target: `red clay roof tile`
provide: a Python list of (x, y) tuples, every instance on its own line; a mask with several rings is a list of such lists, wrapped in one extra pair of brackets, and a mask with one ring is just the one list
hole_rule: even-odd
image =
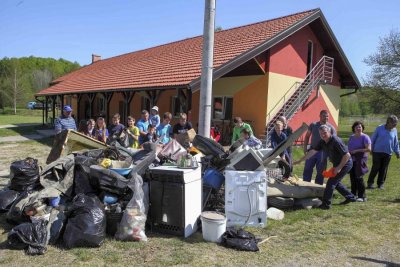
[[(77, 93), (84, 91), (97, 91), (121, 89), (172, 87), (187, 85), (192, 81), (200, 77), (201, 71), (202, 35), (187, 39), (110, 58), (101, 60), (83, 67), (78, 70), (54, 80), (49, 88), (40, 91), (38, 95), (43, 95)], [(318, 11), (317, 9), (307, 11), (287, 16), (221, 31), (215, 33), (214, 52), (214, 68), (216, 69), (231, 60), (267, 40), (305, 18)]]

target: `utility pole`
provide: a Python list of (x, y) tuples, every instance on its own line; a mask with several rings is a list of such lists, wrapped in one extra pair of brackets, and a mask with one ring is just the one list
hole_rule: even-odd
[(214, 39), (215, 18), (216, 0), (205, 0), (204, 30), (203, 35), (202, 65), (201, 79), (200, 88), (200, 95), (199, 118), (199, 124), (198, 133), (202, 136), (206, 137), (210, 137), (211, 116), (212, 94), (212, 87), (213, 61)]

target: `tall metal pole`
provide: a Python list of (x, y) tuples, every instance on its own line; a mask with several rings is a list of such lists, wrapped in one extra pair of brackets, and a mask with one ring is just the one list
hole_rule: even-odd
[(204, 30), (203, 35), (202, 67), (201, 77), (200, 92), (199, 119), (199, 124), (198, 133), (205, 137), (210, 137), (211, 115), (212, 93), (212, 82), (213, 64), (214, 34), (215, 20), (216, 0), (205, 0)]

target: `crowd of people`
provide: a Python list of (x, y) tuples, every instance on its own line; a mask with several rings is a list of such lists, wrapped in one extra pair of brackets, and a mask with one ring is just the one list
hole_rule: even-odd
[[(326, 184), (321, 209), (330, 209), (334, 189), (346, 198), (341, 204), (353, 202), (367, 202), (366, 189), (383, 189), (387, 174), (388, 167), (393, 153), (400, 158), (397, 130), (398, 117), (391, 115), (387, 118), (386, 124), (377, 127), (371, 138), (364, 133), (365, 127), (361, 121), (355, 121), (351, 129), (353, 133), (350, 137), (347, 145), (338, 137), (334, 127), (328, 122), (329, 114), (327, 110), (320, 110), (319, 121), (311, 123), (305, 136), (303, 148), (304, 156), (300, 159), (293, 162), (291, 145), (280, 154), (281, 158), (287, 162), (291, 169), (294, 165), (304, 161), (303, 180), (311, 182), (315, 167), (316, 171), (315, 183), (323, 185), (324, 181), (323, 171), (327, 168), (328, 158), (332, 163), (331, 175)], [(126, 126), (120, 123), (120, 114), (114, 114), (111, 125), (107, 127), (104, 117), (99, 117), (95, 120), (80, 121), (78, 131), (106, 144), (107, 139), (124, 131), (129, 136), (129, 147), (138, 148), (145, 142), (153, 142), (161, 144), (166, 144), (177, 135), (192, 129), (192, 124), (188, 121), (185, 113), (180, 113), (179, 120), (173, 127), (170, 125), (172, 117), (171, 112), (166, 112), (160, 117), (158, 107), (154, 106), (150, 113), (146, 110), (142, 110), (140, 120), (136, 123), (135, 119), (129, 115)], [(262, 142), (256, 138), (250, 125), (246, 123), (239, 117), (235, 117), (232, 138), (232, 144), (240, 139), (243, 144), (255, 149), (262, 149)], [(288, 139), (293, 132), (284, 116), (280, 116), (275, 123), (270, 138), (272, 148), (276, 148)], [(77, 130), (74, 120), (71, 116), (72, 108), (66, 104), (63, 109), (63, 115), (55, 122), (55, 130), (57, 134), (65, 129)], [(371, 151), (372, 155), (372, 166), (366, 186), (363, 178), (368, 172), (368, 155)], [(341, 181), (348, 174), (350, 173), (351, 191)], [(213, 127), (210, 136), (215, 140), (220, 137)], [(373, 184), (377, 175), (377, 187)]]
[(105, 117), (99, 116), (96, 120), (92, 119), (84, 120), (80, 121), (78, 129), (76, 127), (75, 121), (72, 117), (72, 108), (68, 105), (64, 106), (62, 115), (56, 120), (55, 127), (55, 132), (57, 134), (66, 129), (76, 130), (81, 133), (93, 138), (101, 142), (107, 143), (107, 140), (111, 138), (118, 137), (123, 133), (127, 134), (129, 141), (129, 147), (134, 148), (140, 148), (141, 145), (146, 142), (151, 142), (165, 145), (170, 142), (171, 138), (175, 138), (177, 134), (185, 133), (192, 128), (192, 124), (187, 121), (187, 115), (184, 113), (180, 113), (179, 120), (173, 127), (171, 126), (172, 114), (169, 112), (165, 112), (161, 118), (159, 114), (159, 110), (157, 106), (152, 107), (150, 114), (147, 110), (142, 110), (140, 120), (136, 121), (132, 116), (128, 116), (126, 125), (122, 124), (120, 116), (118, 113), (114, 114), (112, 118), (112, 123), (107, 127)]

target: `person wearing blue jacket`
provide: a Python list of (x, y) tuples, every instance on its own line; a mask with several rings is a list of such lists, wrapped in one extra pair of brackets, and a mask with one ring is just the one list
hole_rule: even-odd
[(384, 183), (386, 179), (388, 167), (390, 162), (393, 151), (399, 159), (400, 156), (399, 151), (398, 136), (396, 127), (398, 122), (398, 118), (394, 115), (390, 115), (387, 119), (386, 124), (378, 126), (373, 134), (371, 139), (372, 147), (372, 155), (373, 163), (369, 177), (368, 182), (368, 189), (374, 189), (374, 183), (375, 177), (378, 173), (377, 185), (379, 189), (384, 189)]

